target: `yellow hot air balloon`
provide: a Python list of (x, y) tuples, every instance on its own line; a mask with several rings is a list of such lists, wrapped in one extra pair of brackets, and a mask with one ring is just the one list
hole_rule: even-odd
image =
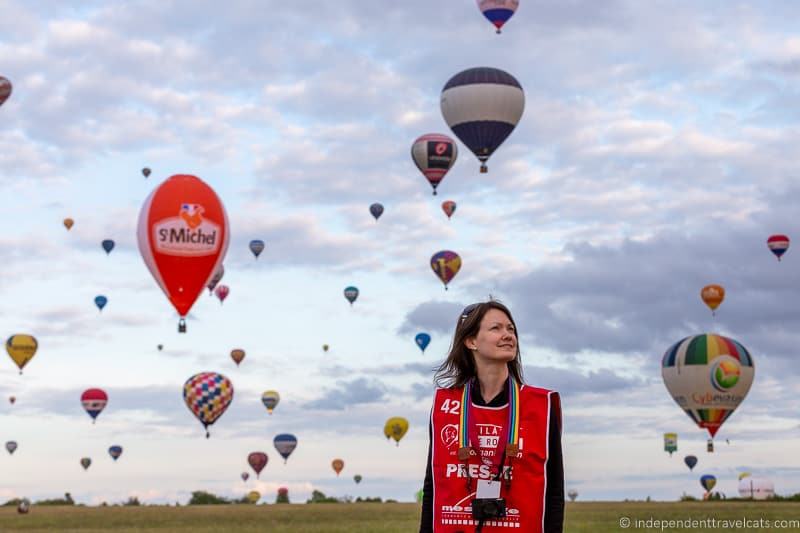
[(344, 461), (341, 459), (334, 459), (331, 464), (333, 469), (336, 473), (338, 477), (340, 473), (343, 469), (344, 467)]
[(409, 427), (409, 423), (408, 420), (402, 417), (392, 417), (387, 420), (384, 427), (384, 433), (387, 439), (392, 438), (396, 441), (398, 447), (399, 446), (399, 442), (407, 432)]
[(261, 496), (260, 492), (253, 490), (254, 491), (250, 491), (247, 495), (247, 498), (249, 502), (255, 504), (261, 497)]
[(9, 355), (19, 368), (21, 374), (24, 367), (34, 356), (38, 348), (38, 342), (33, 336), (25, 334), (18, 334), (10, 336), (6, 344), (6, 348)]
[(712, 311), (712, 316), (716, 309), (722, 302), (725, 296), (725, 290), (722, 286), (715, 284), (711, 284), (702, 288), (701, 293), (701, 298)]
[(268, 390), (263, 392), (262, 397), (262, 402), (267, 409), (270, 416), (280, 400), (280, 396), (278, 392), (273, 390)]
[(71, 218), (66, 218), (63, 220), (63, 224), (69, 232), (70, 228), (71, 229), (74, 224), (74, 220)]

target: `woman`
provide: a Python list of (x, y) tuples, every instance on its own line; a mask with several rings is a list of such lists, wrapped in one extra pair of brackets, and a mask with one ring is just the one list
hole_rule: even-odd
[(437, 388), (431, 413), (429, 454), (425, 481), (420, 533), (485, 533), (514, 530), (524, 533), (537, 532), (550, 533), (563, 531), (564, 500), (560, 400), (557, 392), (528, 386), (523, 383), (517, 332), (512, 316), (507, 307), (495, 300), (467, 306), (460, 316), (449, 355), (436, 373)]

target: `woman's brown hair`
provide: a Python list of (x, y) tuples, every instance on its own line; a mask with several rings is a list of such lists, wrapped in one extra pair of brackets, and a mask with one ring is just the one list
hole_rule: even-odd
[(519, 384), (523, 384), (523, 375), (518, 338), (517, 328), (510, 310), (500, 302), (495, 300), (488, 301), (467, 306), (459, 317), (448, 356), (436, 371), (434, 380), (437, 387), (455, 388), (463, 386), (476, 375), (476, 368), (473, 354), (465, 345), (465, 340), (478, 334), (481, 322), (486, 313), (491, 309), (496, 309), (506, 314), (513, 325), (515, 334), (517, 338), (517, 352), (515, 358), (507, 363), (509, 373)]

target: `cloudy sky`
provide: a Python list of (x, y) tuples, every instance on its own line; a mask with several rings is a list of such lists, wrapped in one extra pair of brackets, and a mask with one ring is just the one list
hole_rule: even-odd
[[(563, 393), (566, 485), (584, 499), (677, 498), (684, 492), (700, 496), (699, 475), (714, 473), (720, 490), (733, 496), (742, 469), (772, 478), (779, 494), (800, 493), (800, 366), (796, 349), (800, 343), (799, 278), (794, 249), (779, 264), (764, 245), (770, 233), (800, 235), (798, 218), (800, 38), (795, 31), (800, 5), (790, 1), (525, 0), (500, 36), (469, 0), (229, 2), (106, 2), (3, 1), (0, 22), (0, 74), (14, 83), (13, 96), (0, 108), (1, 276), (3, 336), (28, 332), (38, 337), (40, 350), (21, 377), (8, 357), (0, 368), (0, 441), (17, 440), (17, 453), (0, 455), (0, 499), (57, 497), (68, 491), (81, 502), (120, 501), (133, 494), (148, 502), (185, 501), (193, 489), (238, 496), (254, 488), (273, 497), (278, 486), (288, 486), (293, 501), (304, 501), (315, 488), (328, 494), (412, 499), (424, 476), (433, 369), (446, 353), (458, 313), (465, 304), (495, 296), (510, 306), (518, 323), (527, 382)], [(147, 193), (176, 172), (195, 174), (214, 187), (228, 209), (232, 239), (225, 263), (230, 295), (223, 305), (204, 292), (192, 310), (186, 336), (176, 333), (176, 314), (146, 269), (135, 243), (136, 218)], [(408, 155), (411, 141), (424, 132), (450, 133), (439, 110), (440, 91), (452, 74), (479, 65), (510, 71), (524, 87), (527, 106), (518, 127), (490, 161), (488, 175), (464, 146), (435, 198)], [(733, 336), (752, 352), (757, 372), (750, 394), (718, 434), (716, 454), (705, 453), (706, 436), (675, 404), (660, 379), (660, 357), (670, 343), (707, 330)], [(235, 399), (208, 439), (181, 399), (184, 380), (206, 370), (221, 372), (234, 381)], [(432, 253), (444, 248), (459, 252), (464, 266), (446, 292), (427, 264)], [(78, 397), (88, 387), (104, 387), (111, 401), (93, 426)], [(715, 319), (699, 299), (699, 289), (710, 282), (725, 285), (728, 294)], [(260, 481), (241, 482), (248, 452), (263, 450), (271, 457)], [(398, 448), (381, 435), (385, 419), (406, 415), (412, 427)], [(284, 466), (271, 440), (282, 432), (296, 433), (300, 445)], [(283, 400), (271, 418), (259, 401), (263, 389), (279, 389)], [(671, 458), (663, 451), (663, 432), (679, 433), (679, 452)], [(412, 341), (419, 330), (434, 338), (424, 355)], [(267, 243), (257, 262), (246, 247), (256, 237)], [(341, 293), (351, 283), (362, 291), (352, 308)], [(444, 198), (459, 203), (451, 221), (439, 209)], [(234, 347), (248, 351), (240, 369), (227, 356)], [(377, 224), (367, 210), (376, 200), (387, 208)], [(688, 452), (701, 458), (692, 474), (681, 461)], [(105, 450), (114, 443), (125, 447), (116, 464)], [(340, 478), (329, 467), (335, 456), (346, 462)], [(92, 303), (98, 293), (110, 300), (101, 314)], [(107, 237), (118, 244), (108, 257), (99, 245)], [(78, 463), (84, 455), (95, 461), (87, 472)], [(70, 233), (60, 223), (67, 215), (76, 221)]]

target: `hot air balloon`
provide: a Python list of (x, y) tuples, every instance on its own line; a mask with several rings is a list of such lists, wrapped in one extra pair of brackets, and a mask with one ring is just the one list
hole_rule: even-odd
[(15, 450), (16, 450), (18, 446), (16, 441), (9, 441), (5, 443), (6, 450), (7, 450), (9, 454), (13, 454)]
[(662, 361), (662, 376), (666, 387), (676, 402), (699, 427), (707, 429), (712, 438), (745, 397), (753, 381), (754, 369), (752, 357), (743, 345), (732, 339), (715, 334), (702, 334), (685, 338), (672, 346), (665, 352)]
[(214, 372), (202, 372), (191, 377), (185, 382), (183, 390), (184, 400), (187, 406), (203, 425), (206, 430), (206, 438), (210, 436), (208, 429), (226, 410), (233, 399), (234, 389), (229, 379), (222, 375)]
[(567, 495), (570, 499), (573, 503), (578, 496), (578, 492), (576, 490), (572, 489), (567, 492)]
[(706, 475), (701, 476), (700, 481), (701, 486), (708, 492), (710, 492), (716, 484), (716, 477), (712, 475)]
[(448, 250), (444, 250), (436, 253), (431, 257), (430, 264), (433, 271), (443, 283), (446, 290), (449, 283), (459, 271), (462, 264), (460, 256), (456, 253)]
[(751, 472), (745, 471), (743, 472), (741, 472), (738, 476), (738, 480), (740, 481), (746, 477), (751, 476), (752, 474)]
[(227, 297), (230, 291), (229, 287), (226, 285), (218, 285), (216, 288), (215, 293), (219, 300), (221, 305)]
[(84, 469), (84, 470), (88, 470), (88, 469), (92, 462), (90, 458), (86, 457), (82, 458), (81, 457), (80, 463)]
[(110, 239), (104, 239), (101, 243), (101, 245), (104, 250), (107, 254), (108, 256), (115, 246), (115, 241), (114, 241)]
[(280, 434), (275, 437), (273, 442), (275, 447), (278, 452), (284, 459), (285, 465), (288, 459), (288, 458), (297, 446), (297, 439), (294, 435), (288, 434)]
[(249, 478), (249, 473), (247, 472), (242, 472), (240, 476), (241, 476), (241, 479), (246, 483)]
[(17, 512), (20, 514), (26, 514), (29, 512), (30, 506), (30, 501), (27, 499), (23, 499), (19, 501), (17, 508)]
[(712, 311), (712, 315), (714, 315), (716, 308), (723, 302), (725, 295), (725, 290), (722, 286), (714, 284), (704, 286), (701, 292), (701, 297), (704, 302)]
[(140, 213), (138, 225), (138, 243), (144, 262), (180, 316), (178, 332), (186, 332), (185, 318), (202, 290), (222, 264), (228, 245), (229, 231), (228, 218), (222, 203), (214, 191), (199, 178), (189, 175), (174, 175), (157, 187), (147, 198)]
[(7, 339), (6, 348), (7, 352), (19, 369), (20, 375), (25, 366), (34, 356), (38, 348), (38, 343), (35, 337), (25, 334), (16, 334), (11, 336)]
[(419, 332), (415, 337), (415, 342), (423, 353), (429, 344), (431, 340), (431, 336), (428, 334), (423, 332)]
[(63, 220), (63, 224), (68, 231), (72, 228), (74, 224), (74, 220), (71, 218), (66, 218)]
[(382, 204), (378, 203), (374, 203), (370, 205), (369, 210), (372, 215), (375, 219), (377, 221), (380, 217), (384, 211), (384, 208)]
[(477, 0), (478, 7), (485, 17), (495, 26), (497, 35), (501, 33), (501, 29), (506, 22), (513, 16), (519, 5), (519, 0)]
[(685, 464), (692, 470), (697, 463), (698, 461), (697, 457), (693, 455), (687, 455), (684, 459)]
[(678, 448), (677, 443), (678, 435), (675, 433), (664, 433), (664, 450), (670, 454), (670, 457), (673, 452), (677, 451)]
[(262, 452), (253, 452), (248, 455), (248, 463), (251, 467), (256, 473), (258, 479), (261, 472), (268, 462), (268, 457), (266, 453)]
[(224, 266), (220, 265), (208, 283), (207, 286), (210, 295), (213, 294), (214, 289), (221, 280), (224, 275)]
[(790, 240), (788, 236), (780, 234), (776, 234), (769, 237), (767, 241), (767, 245), (772, 252), (777, 258), (779, 262), (782, 256), (788, 249), (790, 244)]
[(247, 497), (248, 501), (252, 504), (255, 504), (261, 497), (261, 496), (260, 492), (253, 490), (248, 493)]
[(141, 171), (145, 178), (148, 178), (151, 173), (151, 169), (147, 167), (144, 167)]
[(118, 458), (122, 455), (123, 449), (121, 446), (117, 445), (113, 445), (109, 447), (108, 452), (112, 459), (116, 462)]
[(525, 99), (521, 85), (513, 76), (501, 70), (488, 67), (479, 67), (466, 70), (457, 74), (450, 79), (442, 90), (440, 102), (443, 117), (454, 133), (476, 156), (481, 163), (481, 173), (487, 172), (486, 161), (511, 133), (523, 114)]
[(357, 474), (353, 476), (355, 477), (353, 478), (356, 484), (359, 484), (362, 480), (363, 479), (361, 475)]
[(92, 419), (92, 423), (95, 423), (97, 417), (104, 409), (108, 401), (108, 396), (104, 390), (96, 388), (91, 388), (83, 392), (80, 399), (82, 406)]
[(328, 344), (324, 344), (323, 343), (322, 348), (324, 352), (328, 352), (329, 350), (329, 346)]
[(458, 152), (456, 142), (447, 135), (431, 133), (420, 136), (412, 143), (411, 154), (412, 158), (417, 167), (433, 187), (433, 195), (437, 195), (437, 188), (456, 160)]
[(280, 396), (278, 392), (273, 390), (267, 390), (262, 393), (262, 402), (268, 411), (269, 414), (271, 415), (274, 409), (278, 404), (280, 400)]
[(158, 351), (162, 351), (163, 349), (163, 344), (158, 344), (157, 347)]
[(344, 466), (344, 461), (340, 459), (334, 459), (331, 464), (331, 465), (337, 476), (337, 478), (342, 470), (343, 470)]
[(257, 259), (266, 246), (263, 240), (251, 240), (249, 244), (249, 248), (255, 257)]
[(443, 211), (449, 220), (455, 211), (457, 206), (456, 202), (449, 200), (443, 202), (441, 206)]
[(740, 480), (738, 486), (738, 491), (741, 498), (747, 498), (757, 500), (765, 500), (775, 498), (774, 483), (768, 479), (750, 476), (749, 476)]
[(237, 367), (239, 366), (241, 362), (245, 357), (246, 354), (244, 349), (233, 349), (230, 353), (232, 360), (236, 363)]
[(0, 75), (0, 105), (1, 107), (10, 96), (13, 90), (12, 83), (6, 78)]
[(359, 289), (353, 286), (349, 286), (344, 289), (344, 295), (346, 299), (350, 302), (351, 306), (355, 302), (359, 295)]
[(399, 446), (399, 443), (408, 430), (409, 426), (408, 420), (402, 417), (391, 417), (386, 422), (384, 428), (384, 433), (387, 439), (392, 438), (396, 441), (396, 445)]
[(14, 405), (16, 401), (16, 397), (14, 396), (10, 396), (9, 399), (9, 403), (12, 405)]
[(99, 295), (94, 298), (94, 302), (95, 304), (101, 312), (108, 302), (108, 298), (103, 295)]
[(289, 491), (287, 487), (279, 487), (277, 490), (277, 494), (276, 503), (289, 503)]

